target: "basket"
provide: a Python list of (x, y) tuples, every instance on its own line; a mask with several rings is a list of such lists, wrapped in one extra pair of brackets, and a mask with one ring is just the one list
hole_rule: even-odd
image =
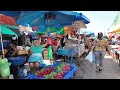
[(8, 58), (8, 61), (12, 63), (12, 66), (19, 66), (25, 64), (26, 58), (25, 56), (20, 56), (16, 57), (12, 57)]

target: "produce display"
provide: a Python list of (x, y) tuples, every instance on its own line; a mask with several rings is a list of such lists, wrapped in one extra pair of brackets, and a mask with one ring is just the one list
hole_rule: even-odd
[(37, 76), (41, 77), (45, 77), (45, 79), (62, 79), (66, 72), (67, 73), (70, 69), (70, 65), (66, 63), (62, 63), (57, 66), (52, 66), (44, 68), (36, 73)]

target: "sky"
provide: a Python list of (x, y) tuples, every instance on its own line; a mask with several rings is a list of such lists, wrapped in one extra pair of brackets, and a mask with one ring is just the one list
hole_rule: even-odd
[(105, 33), (103, 32), (107, 32), (107, 31), (113, 22), (116, 15), (118, 11), (76, 11), (80, 13), (81, 13), (86, 16), (86, 17), (90, 19), (90, 23), (85, 25), (87, 26), (87, 27), (86, 31), (91, 31), (95, 32), (95, 35), (97, 35), (97, 33), (101, 31), (101, 32)]

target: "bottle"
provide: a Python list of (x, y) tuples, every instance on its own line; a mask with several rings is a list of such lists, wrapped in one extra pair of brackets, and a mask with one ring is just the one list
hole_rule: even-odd
[(24, 77), (28, 76), (27, 75), (27, 69), (24, 69), (23, 72)]
[(14, 79), (14, 77), (12, 73), (9, 77), (9, 79)]

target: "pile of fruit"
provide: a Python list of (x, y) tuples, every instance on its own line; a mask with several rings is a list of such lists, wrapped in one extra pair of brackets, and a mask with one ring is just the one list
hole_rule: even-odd
[(47, 68), (43, 68), (43, 69), (37, 72), (37, 75), (40, 77), (42, 77), (51, 73), (54, 69), (53, 65), (52, 67)]
[(37, 76), (41, 77), (45, 77), (45, 79), (62, 79), (64, 77), (65, 73), (67, 73), (70, 69), (70, 65), (66, 63), (63, 63), (59, 64), (59, 65), (55, 67), (53, 66), (46, 68), (43, 69), (37, 72)]

